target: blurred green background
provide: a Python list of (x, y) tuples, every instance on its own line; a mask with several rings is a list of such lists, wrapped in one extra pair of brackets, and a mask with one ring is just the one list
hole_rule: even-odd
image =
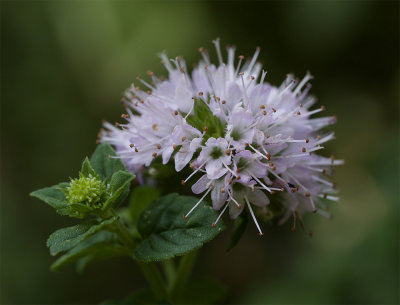
[(293, 72), (300, 77), (309, 69), (315, 77), (312, 91), (327, 108), (327, 113), (338, 115), (338, 123), (334, 128), (337, 138), (324, 153), (346, 159), (346, 165), (336, 170), (341, 200), (332, 210), (335, 218), (331, 221), (316, 215), (306, 216), (306, 226), (315, 233), (312, 239), (300, 230), (291, 234), (288, 225), (277, 227), (263, 225), (266, 235), (260, 240), (252, 224), (237, 248), (229, 255), (225, 251), (230, 234), (224, 233), (203, 248), (195, 270), (195, 276), (210, 275), (220, 278), (230, 288), (226, 304), (394, 304), (399, 302), (399, 33), (399, 1), (334, 1), (230, 2), (180, 1), (1, 1), (1, 10), (1, 304), (92, 304), (111, 297), (123, 297), (133, 290), (146, 285), (138, 268), (127, 259), (118, 259), (91, 266), (84, 274), (78, 276), (72, 268), (60, 273), (49, 272), (49, 266), (54, 259), (48, 253), (45, 242), (49, 234), (59, 227), (74, 223), (71, 219), (59, 216), (45, 204), (28, 196), (32, 190), (57, 183), (77, 174), (81, 161), (94, 150), (96, 137), (102, 119), (117, 121), (122, 113), (120, 94), (138, 76), (150, 69), (160, 74), (165, 74), (156, 54), (165, 49), (171, 57), (183, 55), (188, 63), (195, 63), (200, 57), (196, 49), (201, 46), (212, 49), (211, 40), (220, 37), (222, 44), (236, 44), (240, 54), (251, 55), (258, 44), (262, 48), (261, 59), (269, 73), (266, 80), (278, 86), (288, 72)]

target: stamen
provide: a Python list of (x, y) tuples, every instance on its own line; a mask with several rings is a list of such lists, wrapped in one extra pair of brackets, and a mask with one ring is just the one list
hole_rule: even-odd
[(244, 196), (245, 200), (247, 204), (252, 217), (255, 224), (259, 232), (259, 235), (261, 236), (265, 235), (264, 234), (261, 230), (259, 225), (257, 221), (253, 211), (249, 202), (247, 196)]
[(220, 65), (224, 64), (223, 63), (223, 61), (220, 48), (220, 40), (218, 37), (217, 39), (212, 41), (215, 46), (216, 49), (219, 62)]
[(203, 200), (211, 190), (212, 188), (211, 186), (207, 191), (201, 198), (192, 208), (187, 214), (182, 217), (186, 220), (187, 218), (192, 212)]
[(214, 227), (215, 227), (222, 215), (223, 215), (229, 204), (230, 203), (227, 203), (222, 211), (219, 215), (215, 222), (211, 225)]

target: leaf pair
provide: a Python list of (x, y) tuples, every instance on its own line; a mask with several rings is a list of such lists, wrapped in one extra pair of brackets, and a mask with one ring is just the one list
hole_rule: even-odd
[[(72, 195), (68, 196), (68, 192), (71, 191), (72, 182), (68, 183), (64, 182), (59, 184), (32, 192), (30, 195), (38, 198), (44, 201), (55, 209), (59, 214), (77, 218), (83, 218), (92, 213), (97, 215), (101, 214), (110, 207), (117, 207), (129, 195), (129, 185), (135, 176), (126, 171), (120, 159), (110, 157), (115, 156), (115, 151), (107, 144), (100, 144), (95, 151), (90, 160), (86, 158), (82, 165), (80, 172), (80, 178), (97, 179), (106, 185), (107, 189), (105, 196), (101, 196), (101, 203), (95, 206), (91, 206), (87, 204), (71, 200)], [(95, 196), (100, 194), (93, 194), (88, 193), (86, 197)], [(85, 189), (81, 190), (77, 191), (86, 191)]]

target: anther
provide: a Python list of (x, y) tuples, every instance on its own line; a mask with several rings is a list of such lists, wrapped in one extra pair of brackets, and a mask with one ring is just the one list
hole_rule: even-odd
[(134, 147), (134, 144), (132, 144), (128, 145), (132, 148)]
[(265, 109), (265, 105), (262, 105), (258, 108), (262, 109)]
[(302, 109), (303, 106), (304, 105), (300, 103), (300, 105), (299, 105)]
[(153, 124), (152, 127), (153, 130), (156, 131), (158, 130), (158, 125), (157, 124)]
[(273, 166), (272, 169), (274, 172), (276, 170), (276, 166)]
[(228, 154), (228, 157), (231, 153), (231, 150), (227, 149), (225, 152), (227, 156)]
[(208, 127), (206, 126), (205, 125), (203, 129), (205, 133), (206, 132), (208, 131)]
[(263, 115), (267, 115), (267, 111), (264, 110), (263, 113)]
[(245, 147), (248, 147), (249, 145), (250, 144), (246, 142), (245, 145)]
[(313, 213), (317, 213), (317, 209), (315, 209), (317, 208), (313, 209)]
[(232, 184), (232, 179), (229, 178), (228, 181), (229, 184)]
[(195, 168), (194, 164), (192, 163), (188, 166), (192, 169)]
[(184, 67), (181, 66), (180, 69), (181, 72), (184, 72)]
[(147, 92), (148, 95), (151, 95), (152, 93), (149, 89)]
[(117, 122), (116, 121), (114, 125), (117, 127), (119, 127), (121, 125)]
[(323, 169), (322, 172), (322, 174), (326, 174), (326, 169)]
[(226, 104), (226, 101), (224, 100), (220, 103), (225, 104)]
[(306, 197), (310, 197), (311, 196), (310, 192), (306, 192), (305, 195)]
[(136, 91), (139, 91), (140, 89), (139, 85), (138, 87), (137, 85), (135, 88)]
[(161, 145), (159, 144), (156, 145), (157, 149), (161, 149)]
[(182, 140), (181, 138), (182, 142), (183, 142), (187, 139), (185, 135), (183, 138), (182, 136)]
[(244, 75), (244, 72), (240, 72), (239, 75), (242, 76)]
[(204, 51), (204, 48), (202, 47), (201, 46), (198, 50), (200, 53)]
[(142, 100), (141, 98), (140, 103), (142, 103), (143, 105), (144, 101), (143, 98)]
[(175, 109), (174, 113), (177, 117), (178, 114), (178, 111), (176, 110)]
[(221, 188), (220, 192), (221, 190), (221, 193), (225, 193), (225, 188)]
[(261, 237), (264, 236), (264, 233), (260, 232), (262, 233), (259, 233), (260, 238)]
[(309, 143), (309, 138), (306, 138), (305, 141), (307, 143)]
[(128, 114), (122, 114), (121, 117), (122, 118), (126, 119), (130, 117)]
[(183, 220), (186, 220), (188, 218), (184, 215), (182, 215)]
[(299, 111), (298, 110), (297, 115), (301, 115), (301, 112)]
[(322, 106), (320, 107), (322, 111), (326, 110), (326, 107), (324, 106)]
[(269, 136), (271, 135), (267, 134), (265, 136), (267, 139), (271, 137)]
[(216, 101), (220, 102), (218, 101), (220, 101), (220, 97), (216, 97)]
[(268, 152), (266, 156), (268, 161), (270, 161), (271, 157), (271, 156)]
[(153, 72), (149, 70), (148, 72), (147, 70), (147, 74), (148, 76), (152, 76), (155, 74)]
[(173, 146), (174, 151), (177, 147), (177, 145), (173, 145)]
[(212, 223), (212, 227), (216, 228), (214, 227), (216, 227), (216, 223)]
[(198, 94), (199, 96), (203, 96), (203, 92), (199, 92)]
[(276, 112), (276, 109), (274, 108), (272, 108), (273, 112)]
[(139, 151), (135, 146), (135, 152), (139, 152)]
[(304, 153), (306, 152), (306, 148), (304, 146), (302, 149), (303, 154)]
[(184, 186), (185, 185), (185, 181), (183, 180), (181, 180), (181, 185)]
[(108, 158), (111, 159), (111, 155), (109, 153)]
[(157, 153), (155, 152), (151, 155), (154, 157), (158, 156), (157, 155)]

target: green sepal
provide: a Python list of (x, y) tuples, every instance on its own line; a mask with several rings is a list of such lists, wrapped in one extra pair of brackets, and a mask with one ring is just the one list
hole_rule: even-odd
[(76, 262), (84, 257), (88, 255), (92, 255), (96, 253), (107, 252), (111, 252), (118, 253), (121, 255), (129, 255), (129, 251), (125, 247), (119, 243), (118, 238), (115, 234), (105, 231), (101, 231), (82, 242), (62, 256), (56, 261), (51, 265), (51, 270), (56, 271), (60, 270), (64, 267), (68, 265)]
[(218, 215), (211, 207), (204, 202), (195, 209), (186, 220), (182, 218), (197, 202), (199, 198), (179, 195), (175, 193), (163, 197), (153, 202), (140, 216), (137, 228), (144, 240), (136, 247), (135, 252), (137, 259), (146, 262), (163, 260), (186, 254), (198, 248), (218, 235), (225, 227), (221, 220), (214, 228), (212, 225)]
[(115, 216), (100, 222), (96, 220), (93, 220), (73, 226), (65, 228), (60, 229), (51, 234), (47, 242), (51, 255), (56, 255), (61, 252), (69, 250), (73, 248), (81, 242), (97, 233), (102, 230), (108, 229), (113, 223), (119, 219), (119, 217)]
[(227, 250), (228, 252), (232, 250), (237, 244), (242, 237), (246, 230), (247, 225), (248, 221), (248, 216), (245, 209), (234, 221), (234, 227), (231, 238), (229, 246)]
[(135, 177), (135, 175), (131, 174), (131, 173), (124, 170), (119, 170), (112, 175), (110, 183), (110, 189), (111, 195), (106, 201), (104, 204), (102, 209), (105, 210), (118, 199), (125, 190), (125, 189), (129, 188), (130, 183)]
[(122, 162), (119, 158), (109, 158), (117, 155), (114, 150), (109, 144), (105, 143), (100, 143), (97, 147), (90, 159), (91, 165), (96, 172), (100, 177), (101, 180), (105, 180), (110, 184), (113, 174), (116, 172), (126, 170)]

